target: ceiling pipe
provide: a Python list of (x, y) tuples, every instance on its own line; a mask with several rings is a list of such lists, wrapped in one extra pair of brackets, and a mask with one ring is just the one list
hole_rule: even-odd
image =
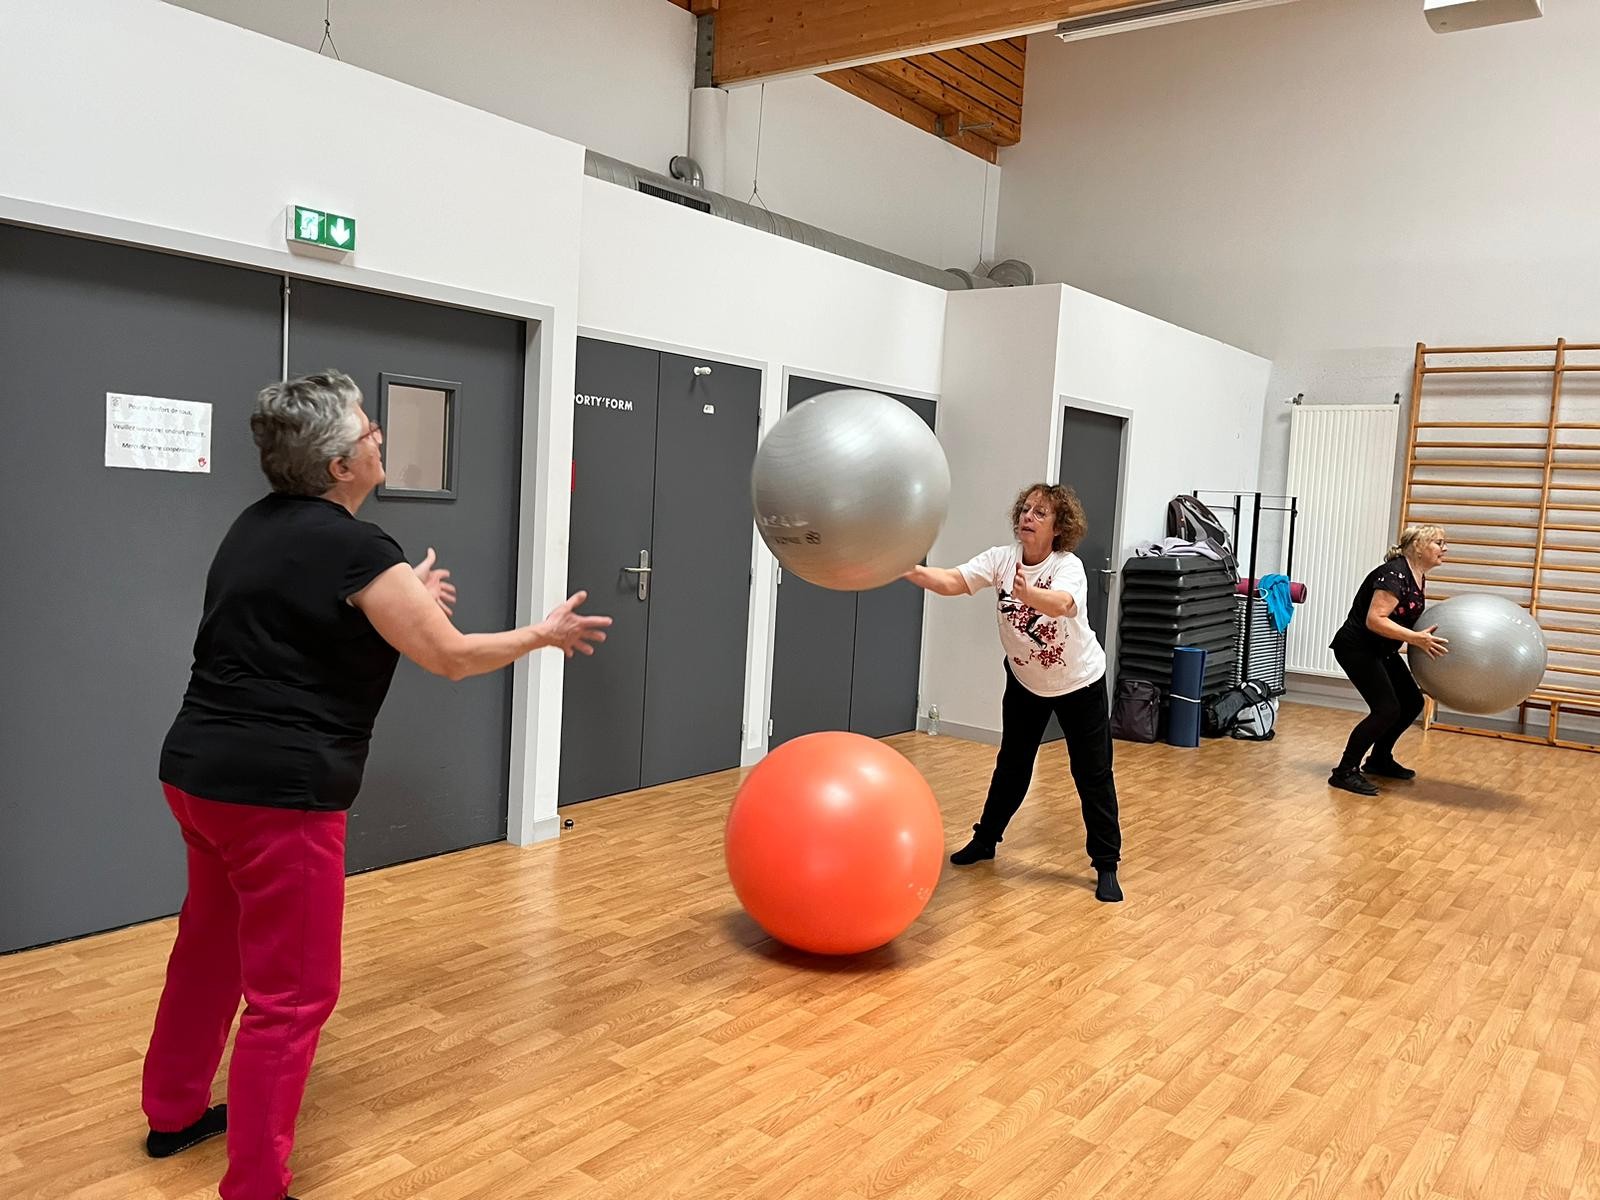
[(981, 264), (974, 272), (958, 268), (942, 269), (773, 213), (763, 207), (734, 200), (721, 193), (692, 183), (686, 176), (699, 169), (699, 164), (687, 156), (673, 157), (670, 177), (588, 150), (585, 162), (586, 175), (693, 209), (946, 290), (966, 290), (1003, 286), (1024, 286), (1033, 282), (1032, 267), (1013, 259), (984, 270)]

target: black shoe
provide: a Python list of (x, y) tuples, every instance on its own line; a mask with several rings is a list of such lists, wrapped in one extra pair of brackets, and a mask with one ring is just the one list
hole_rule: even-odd
[(1124, 896), (1118, 881), (1116, 872), (1114, 868), (1097, 868), (1098, 880), (1095, 895), (1096, 899), (1102, 902), (1111, 903), (1123, 902)]
[(1361, 769), (1363, 773), (1401, 780), (1409, 780), (1415, 778), (1416, 772), (1397, 763), (1392, 757), (1384, 759), (1369, 757)]
[(995, 843), (986, 840), (977, 835), (967, 845), (950, 856), (950, 861), (956, 865), (969, 865), (986, 860), (991, 860), (995, 857), (996, 849)]
[(1363, 776), (1359, 770), (1352, 768), (1335, 768), (1328, 778), (1328, 785), (1365, 796), (1377, 796), (1379, 792), (1378, 788)]
[(210, 1108), (194, 1123), (182, 1130), (174, 1132), (161, 1132), (152, 1130), (148, 1133), (146, 1143), (147, 1154), (153, 1158), (165, 1158), (225, 1132), (227, 1125), (227, 1104), (220, 1104)]

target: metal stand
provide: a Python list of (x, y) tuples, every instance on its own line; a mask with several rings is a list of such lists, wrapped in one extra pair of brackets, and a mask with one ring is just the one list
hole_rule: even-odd
[[(1236, 553), (1240, 542), (1239, 536), (1247, 502), (1250, 522), (1250, 547), (1248, 568), (1244, 578), (1250, 582), (1250, 590), (1247, 594), (1242, 651), (1238, 660), (1238, 670), (1242, 678), (1248, 668), (1253, 623), (1249, 618), (1248, 604), (1254, 599), (1260, 577), (1257, 572), (1261, 514), (1275, 512), (1286, 514), (1286, 541), (1283, 574), (1291, 578), (1298, 513), (1298, 501), (1296, 496), (1200, 490), (1196, 489), (1192, 494), (1215, 512), (1231, 513), (1233, 545)], [(1228, 498), (1229, 503), (1213, 503), (1203, 499), (1208, 495)]]

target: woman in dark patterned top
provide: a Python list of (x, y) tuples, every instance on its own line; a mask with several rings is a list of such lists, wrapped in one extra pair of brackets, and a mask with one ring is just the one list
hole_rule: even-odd
[(1331, 786), (1369, 796), (1379, 793), (1367, 774), (1410, 780), (1416, 773), (1394, 761), (1394, 744), (1423, 710), (1423, 696), (1399, 651), (1402, 643), (1434, 658), (1447, 652), (1447, 640), (1434, 635), (1435, 626), (1418, 632), (1415, 627), (1425, 608), (1426, 574), (1442, 562), (1448, 547), (1444, 530), (1438, 525), (1408, 525), (1397, 545), (1390, 548), (1385, 562), (1365, 576), (1346, 619), (1330, 644), (1337, 660), (1372, 711), (1352, 731), (1343, 756), (1328, 779)]

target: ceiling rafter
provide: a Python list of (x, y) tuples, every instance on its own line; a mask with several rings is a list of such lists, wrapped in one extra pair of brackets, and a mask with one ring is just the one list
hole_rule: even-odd
[(1016, 145), (1021, 139), (1027, 43), (1025, 33), (1053, 28), (1060, 20), (1141, 5), (1149, 0), (748, 0), (670, 0), (693, 13), (714, 15), (714, 81), (721, 87), (813, 74), (923, 131), (994, 164), (1000, 147)]
[(720, 87), (839, 69), (999, 41), (1054, 29), (1063, 20), (1143, 5), (1151, 0), (718, 0), (713, 78)]

